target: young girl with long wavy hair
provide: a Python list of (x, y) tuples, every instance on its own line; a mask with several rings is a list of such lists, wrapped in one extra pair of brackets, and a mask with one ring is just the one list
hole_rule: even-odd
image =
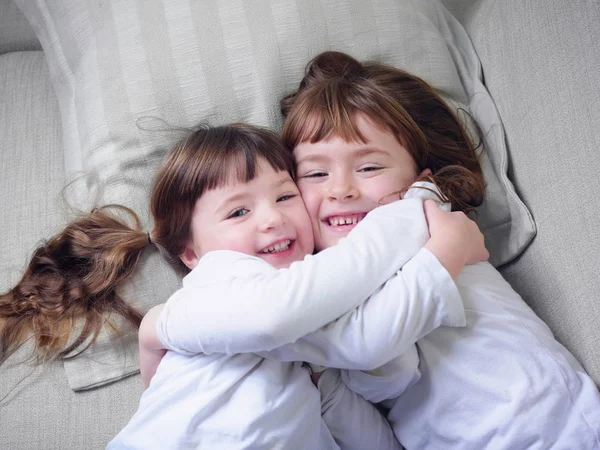
[[(344, 369), (341, 377), (348, 387), (384, 409), (399, 441), (408, 448), (512, 449), (517, 448), (564, 448), (591, 449), (600, 447), (600, 396), (594, 383), (571, 354), (555, 340), (550, 330), (488, 262), (465, 266), (455, 280), (465, 306), (465, 327), (440, 327), (416, 340), (416, 345), (395, 353), (389, 345), (386, 363), (377, 368), (353, 365), (351, 359), (331, 358), (330, 349), (346, 346), (349, 350), (375, 351), (374, 347), (357, 346), (361, 333), (339, 333), (333, 336), (329, 331), (354, 320), (367, 330), (378, 329), (387, 331), (385, 311), (372, 323), (360, 314), (342, 316), (306, 340), (291, 343), (283, 339), (262, 348), (248, 346), (241, 335), (225, 335), (217, 339), (204, 333), (202, 318), (183, 307), (194, 300), (182, 301), (177, 309), (165, 309), (157, 321), (163, 344), (192, 351), (227, 352), (272, 350), (264, 356), (285, 361), (301, 358), (311, 363)], [(282, 110), (286, 118), (282, 137), (297, 161), (297, 182), (311, 218), (317, 251), (330, 248), (354, 229), (364, 215), (378, 206), (382, 193), (394, 191), (406, 200), (433, 197), (457, 210), (468, 211), (481, 203), (484, 193), (484, 181), (475, 146), (456, 115), (433, 88), (419, 78), (395, 68), (377, 63), (361, 63), (343, 53), (327, 52), (312, 60), (298, 90), (282, 100)], [(335, 437), (356, 432), (346, 427), (341, 409), (334, 417), (324, 417)], [(238, 303), (234, 298), (221, 297), (221, 306)], [(271, 290), (272, 302), (279, 293)], [(327, 369), (318, 384), (327, 379)], [(284, 310), (280, 321), (288, 320)], [(255, 298), (249, 290), (246, 298)]]
[[(465, 314), (453, 283), (441, 262), (454, 272), (484, 247), (478, 228), (464, 218), (429, 208), (430, 238), (421, 201), (394, 203), (367, 217), (345, 243), (313, 257), (313, 230), (294, 181), (294, 159), (274, 133), (252, 126), (235, 124), (221, 127), (200, 127), (171, 149), (155, 180), (151, 197), (151, 210), (155, 225), (151, 234), (142, 231), (136, 213), (124, 207), (113, 207), (130, 215), (129, 223), (106, 206), (81, 216), (37, 250), (19, 285), (0, 297), (0, 334), (3, 360), (31, 335), (36, 345), (34, 355), (40, 362), (64, 357), (92, 342), (109, 314), (118, 314), (138, 325), (141, 315), (117, 294), (118, 288), (135, 269), (142, 251), (152, 241), (167, 259), (189, 273), (170, 303), (177, 305), (179, 297), (198, 292), (196, 305), (211, 324), (210, 331), (217, 340), (228, 325), (241, 335), (250, 333), (252, 345), (263, 346), (278, 340), (298, 339), (360, 304), (390, 278), (395, 292), (404, 291), (404, 297), (375, 294), (371, 301), (389, 309), (404, 307), (424, 322), (396, 339), (395, 346), (440, 324), (459, 325)], [(108, 447), (145, 448), (204, 447), (249, 448), (339, 448), (321, 418), (322, 402), (302, 363), (270, 361), (256, 354), (192, 355), (182, 350), (167, 352), (133, 419)], [(331, 390), (360, 423), (367, 424), (375, 444), (381, 448), (399, 448), (388, 423), (374, 407), (338, 383)], [(219, 305), (221, 295), (235, 295), (242, 300), (221, 325), (210, 318), (223, 313)], [(449, 247), (444, 235), (436, 232), (442, 224), (455, 230), (457, 236)], [(292, 326), (278, 320), (283, 310), (297, 310)], [(261, 289), (265, 294), (262, 298), (244, 300), (245, 292)], [(279, 295), (274, 303), (265, 293), (278, 290)], [(430, 277), (439, 281), (439, 287), (431, 288)], [(81, 324), (81, 333), (72, 331)], [(403, 273), (395, 274), (404, 265)]]

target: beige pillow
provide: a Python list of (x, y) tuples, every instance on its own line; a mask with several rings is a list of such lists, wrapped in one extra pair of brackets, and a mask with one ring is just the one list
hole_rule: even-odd
[[(235, 0), (167, 1), (15, 0), (33, 26), (45, 52), (60, 105), (63, 127), (67, 179), (86, 172), (95, 174), (79, 183), (73, 200), (88, 208), (91, 201), (124, 203), (139, 212), (149, 230), (148, 199), (152, 173), (174, 139), (173, 134), (156, 130), (147, 117), (158, 117), (175, 126), (191, 126), (203, 120), (215, 124), (242, 120), (279, 129), (282, 121), (277, 105), (281, 97), (297, 86), (308, 60), (326, 49), (345, 51), (359, 59), (374, 59), (396, 65), (423, 77), (472, 112), (486, 135), (487, 151), (482, 160), (488, 185), (487, 202), (480, 208), (478, 220), (484, 231), (494, 264), (500, 265), (516, 257), (536, 234), (531, 216), (506, 177), (507, 157), (502, 126), (493, 102), (482, 83), (480, 65), (473, 48), (461, 25), (436, 1), (410, 0), (299, 2), (295, 0), (250, 1)], [(110, 336), (83, 356), (64, 363), (70, 385), (76, 391), (114, 380), (137, 370), (134, 343), (111, 346)], [(146, 263), (146, 270), (135, 276), (127, 293), (130, 300), (144, 309), (166, 300), (178, 286), (178, 279), (155, 253)]]

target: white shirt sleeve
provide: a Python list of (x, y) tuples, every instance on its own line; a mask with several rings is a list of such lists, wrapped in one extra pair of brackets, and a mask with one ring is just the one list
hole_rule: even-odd
[(440, 326), (463, 327), (466, 322), (462, 300), (454, 281), (432, 253), (422, 248), (419, 253), (367, 300), (358, 307), (318, 330), (296, 341), (260, 355), (268, 359), (284, 361), (304, 361), (315, 364), (343, 369), (368, 370), (378, 368), (404, 353), (419, 339)]
[(347, 237), (334, 246), (293, 264), (287, 269), (276, 270), (266, 262), (258, 258), (234, 252), (211, 252), (201, 259), (198, 265), (184, 280), (183, 287), (168, 300), (157, 322), (157, 336), (166, 348), (183, 353), (243, 353), (267, 351), (295, 341), (343, 315), (363, 302), (378, 288), (421, 249), (429, 237), (421, 198), (394, 202), (371, 211), (352, 231)]
[(385, 401), (399, 397), (403, 392), (418, 381), (422, 375), (419, 366), (420, 361), (416, 345), (412, 345), (405, 353), (377, 369), (365, 371), (353, 370), (342, 370), (341, 373), (342, 378), (347, 387), (358, 394), (366, 400), (372, 403), (377, 403), (384, 402), (382, 406), (389, 408), (394, 405), (386, 405)]
[(318, 382), (318, 389), (321, 395), (322, 408), (321, 412), (323, 420), (339, 447), (344, 450), (362, 450), (367, 449), (390, 450), (402, 450), (402, 447), (394, 434), (388, 421), (376, 407), (348, 388), (341, 379), (340, 371), (335, 369), (327, 369), (321, 376)]

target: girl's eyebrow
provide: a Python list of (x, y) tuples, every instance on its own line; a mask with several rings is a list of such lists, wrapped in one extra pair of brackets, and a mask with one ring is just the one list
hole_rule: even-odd
[[(367, 147), (362, 147), (351, 151), (351, 156), (357, 157), (361, 157), (368, 156), (372, 154), (379, 154), (388, 157), (389, 153), (381, 149), (376, 147), (369, 146)], [(299, 159), (297, 162), (298, 165), (302, 163), (309, 162), (321, 162), (325, 160), (329, 159), (329, 155), (325, 154), (315, 153)]]
[(367, 156), (373, 154), (379, 154), (387, 156), (389, 153), (383, 150), (376, 147), (363, 147), (352, 152), (353, 156), (364, 157), (362, 156)]
[[(224, 197), (217, 207), (216, 212), (218, 213), (224, 209), (228, 209), (232, 203), (242, 202), (252, 196), (248, 192), (244, 191), (239, 191), (230, 195), (231, 196)], [(296, 185), (290, 177), (286, 176), (272, 183), (271, 188), (276, 189), (288, 183), (293, 184), (295, 187)]]
[(222, 199), (219, 203), (215, 211), (216, 213), (225, 212), (224, 210), (230, 208), (232, 203), (240, 202), (248, 198), (248, 194), (245, 192), (239, 192), (232, 195), (226, 197)]
[(319, 162), (328, 159), (327, 155), (321, 154), (313, 154), (305, 157), (301, 158), (297, 161), (297, 165), (307, 162)]

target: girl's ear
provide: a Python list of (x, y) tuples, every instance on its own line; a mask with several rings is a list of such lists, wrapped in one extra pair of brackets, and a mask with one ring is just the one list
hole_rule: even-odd
[(421, 178), (423, 177), (432, 175), (432, 171), (428, 168), (427, 168), (423, 170), (417, 178)]
[(190, 241), (186, 246), (183, 252), (179, 256), (182, 262), (191, 270), (195, 268), (199, 260), (199, 258), (197, 255), (192, 243)]

